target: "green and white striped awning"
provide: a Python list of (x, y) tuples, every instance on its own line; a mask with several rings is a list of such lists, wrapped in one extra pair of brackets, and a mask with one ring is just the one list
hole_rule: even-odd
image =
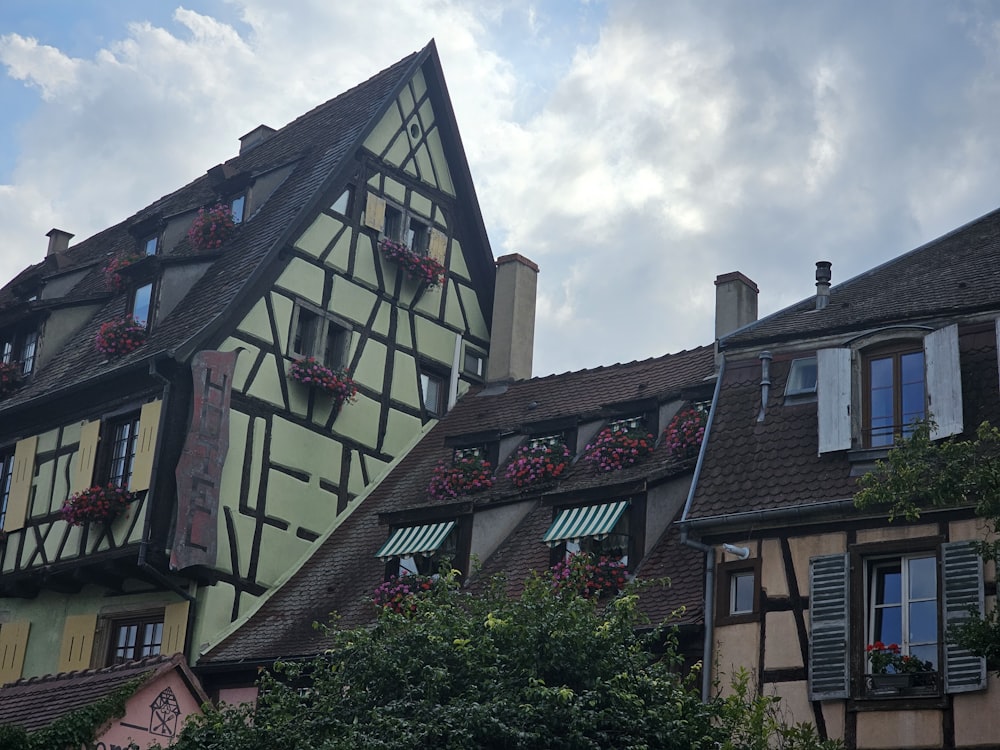
[(606, 504), (571, 508), (560, 511), (558, 515), (544, 536), (542, 540), (552, 546), (566, 540), (575, 541), (587, 537), (604, 538), (612, 531), (628, 504), (628, 499)]
[(438, 523), (397, 529), (377, 552), (376, 557), (385, 560), (398, 556), (408, 556), (418, 554), (429, 556), (440, 547), (455, 525), (455, 521), (449, 521)]

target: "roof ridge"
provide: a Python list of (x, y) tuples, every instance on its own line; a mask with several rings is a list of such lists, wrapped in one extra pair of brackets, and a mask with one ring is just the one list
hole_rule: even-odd
[(593, 367), (548, 374), (517, 381), (513, 381), (510, 385), (518, 385), (575, 375), (590, 374), (622, 368), (631, 367), (690, 354), (696, 354), (713, 347), (713, 344), (708, 344), (690, 349), (683, 349), (675, 352), (652, 356), (642, 359), (638, 359), (625, 362), (618, 362)]
[(111, 674), (131, 670), (139, 670), (145, 667), (151, 668), (175, 661), (176, 656), (167, 656), (161, 654), (101, 667), (73, 670), (23, 678), (3, 686), (8, 688), (23, 685), (32, 685), (101, 674)]

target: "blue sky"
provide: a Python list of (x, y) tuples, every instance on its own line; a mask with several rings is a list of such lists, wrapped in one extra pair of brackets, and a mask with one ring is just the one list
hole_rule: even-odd
[(988, 2), (918, 3), (906, 1), (815, 3), (652, 0), (509, 0), (349, 3), (302, 0), (194, 0), (190, 2), (103, 0), (3, 0), (0, 17), (0, 280), (44, 255), (46, 232), (55, 225), (82, 238), (120, 220), (235, 153), (238, 137), (258, 124), (281, 125), (436, 38), (495, 254), (519, 251), (541, 266), (535, 362), (538, 374), (639, 359), (711, 342), (715, 276), (738, 269), (759, 283), (762, 315), (812, 294), (816, 260), (832, 260), (835, 284), (997, 208), (1000, 167), (1000, 6)]

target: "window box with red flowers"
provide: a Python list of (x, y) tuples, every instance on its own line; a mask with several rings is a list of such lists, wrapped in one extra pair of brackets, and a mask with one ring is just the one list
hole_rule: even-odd
[(631, 466), (643, 458), (651, 454), (654, 446), (654, 436), (641, 427), (619, 428), (611, 424), (599, 432), (595, 439), (585, 447), (583, 461), (589, 463), (599, 472), (606, 472), (620, 470)]
[(96, 347), (98, 351), (111, 357), (121, 356), (138, 348), (146, 340), (146, 328), (133, 317), (129, 316), (105, 322), (100, 328), (96, 338)]
[(568, 447), (561, 443), (547, 445), (537, 445), (529, 444), (521, 447), (506, 467), (505, 476), (515, 487), (523, 488), (542, 483), (555, 481), (565, 472), (569, 465), (571, 454)]
[(628, 572), (625, 563), (612, 557), (598, 556), (583, 552), (572, 554), (552, 567), (551, 572), (554, 588), (559, 592), (571, 593), (588, 598), (597, 598), (618, 593), (625, 587), (628, 581)]
[(413, 575), (394, 576), (381, 584), (375, 589), (372, 600), (376, 607), (402, 615), (410, 615), (416, 612), (418, 600), (426, 598), (430, 595), (434, 585), (434, 580), (431, 576)]
[(443, 501), (465, 495), (481, 492), (491, 488), (493, 483), (491, 463), (480, 456), (469, 454), (455, 457), (452, 463), (439, 463), (435, 468), (428, 489), (431, 499)]
[(233, 219), (231, 208), (227, 205), (220, 203), (210, 208), (203, 208), (199, 210), (187, 234), (189, 240), (194, 248), (201, 251), (218, 249), (236, 232), (236, 225)]
[(135, 253), (131, 253), (122, 256), (118, 256), (114, 258), (107, 264), (103, 270), (106, 283), (111, 288), (117, 291), (123, 291), (127, 285), (124, 277), (121, 272), (126, 268), (148, 256)]
[(293, 361), (289, 369), (289, 377), (294, 381), (323, 393), (333, 396), (337, 406), (354, 401), (357, 391), (356, 384), (350, 376), (343, 372), (333, 370), (323, 365), (313, 357), (306, 357)]
[(664, 444), (669, 451), (676, 459), (681, 460), (691, 458), (697, 455), (703, 440), (707, 419), (705, 411), (696, 407), (690, 407), (681, 411), (674, 416), (664, 432)]
[(74, 494), (64, 502), (59, 513), (70, 525), (80, 526), (88, 522), (111, 522), (124, 513), (135, 499), (135, 495), (127, 489), (111, 484), (104, 486), (94, 486)]
[(20, 387), (23, 383), (23, 367), (21, 363), (17, 362), (0, 362), (0, 399), (4, 398), (12, 393)]
[(385, 237), (378, 245), (385, 258), (397, 264), (410, 279), (423, 283), (432, 288), (442, 283), (447, 269), (433, 257), (415, 252), (404, 244)]

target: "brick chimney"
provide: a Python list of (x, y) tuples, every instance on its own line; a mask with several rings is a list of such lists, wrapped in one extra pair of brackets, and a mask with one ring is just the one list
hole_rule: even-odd
[(535, 263), (519, 254), (504, 255), (496, 260), (496, 279), (491, 332), (491, 343), (487, 371), (487, 381), (493, 383), (527, 379), (531, 377), (532, 365), (538, 267)]
[(53, 228), (46, 235), (49, 239), (46, 256), (52, 256), (58, 253), (61, 253), (68, 249), (69, 240), (75, 235), (57, 228)]
[(758, 290), (757, 284), (739, 271), (718, 275), (715, 281), (716, 292), (715, 337), (718, 339), (744, 326), (757, 320), (758, 310)]

